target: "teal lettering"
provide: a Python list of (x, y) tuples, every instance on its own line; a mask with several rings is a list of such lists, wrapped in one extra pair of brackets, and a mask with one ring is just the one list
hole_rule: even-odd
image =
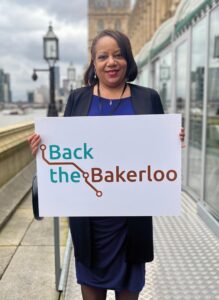
[(74, 151), (74, 157), (78, 159), (82, 159), (82, 156), (78, 156), (77, 153), (77, 152), (82, 150), (82, 148), (76, 148)]
[[(68, 173), (64, 171), (63, 171), (61, 167), (57, 168), (59, 169), (59, 182), (64, 182), (62, 181), (66, 182), (69, 182)], [(65, 180), (62, 178), (65, 177)]]
[(51, 182), (55, 183), (59, 182), (58, 181), (54, 179), (54, 175), (55, 175), (58, 173), (56, 172), (52, 169), (50, 169), (50, 178)]
[(50, 158), (52, 160), (59, 159), (61, 156), (60, 151), (60, 147), (56, 145), (51, 145), (49, 146)]
[(87, 145), (88, 144), (84, 143), (84, 159), (87, 159), (88, 155), (89, 157), (89, 158), (93, 159), (93, 156), (89, 153), (94, 149), (92, 148), (87, 149)]
[(84, 142), (83, 147), (79, 147), (74, 149), (71, 149), (66, 147), (61, 149), (60, 146), (56, 145), (49, 145), (49, 156), (51, 160), (57, 160), (61, 158), (65, 160), (78, 159), (93, 159), (93, 156), (91, 152), (92, 152), (93, 148), (91, 147), (88, 148), (87, 143), (85, 143)]
[(76, 183), (80, 182), (80, 177), (81, 177), (79, 172), (75, 171), (76, 172), (72, 172), (71, 175), (71, 181)]
[(64, 150), (63, 154), (63, 158), (69, 160), (67, 159), (72, 159), (72, 157), (71, 150), (69, 148), (65, 148), (62, 150)]

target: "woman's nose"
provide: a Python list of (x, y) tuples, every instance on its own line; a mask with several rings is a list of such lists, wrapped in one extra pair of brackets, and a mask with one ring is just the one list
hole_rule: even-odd
[(109, 56), (108, 59), (107, 64), (110, 65), (115, 65), (116, 63), (116, 62), (113, 56)]

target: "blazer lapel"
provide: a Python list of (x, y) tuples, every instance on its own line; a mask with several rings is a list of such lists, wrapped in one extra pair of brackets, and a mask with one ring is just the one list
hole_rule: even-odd
[(133, 108), (134, 110), (136, 115), (155, 114), (161, 113), (162, 115), (163, 111), (161, 105), (157, 109), (154, 104), (155, 100), (155, 94), (152, 94), (151, 89), (143, 88), (133, 84), (130, 84), (132, 101)]
[(76, 110), (75, 115), (86, 116), (88, 115), (89, 110), (92, 99), (93, 93), (93, 89), (92, 87), (88, 87), (83, 94), (83, 95), (78, 103), (78, 110)]
[(144, 93), (146, 92), (142, 93), (142, 92), (138, 87), (132, 84), (128, 84), (130, 85), (133, 108), (136, 114), (145, 114), (149, 113), (148, 110), (147, 105), (147, 101), (145, 101), (146, 94)]

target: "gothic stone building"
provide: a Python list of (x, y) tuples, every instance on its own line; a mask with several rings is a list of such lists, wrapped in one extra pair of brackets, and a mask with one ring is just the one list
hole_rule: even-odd
[(88, 36), (89, 54), (90, 56), (90, 49), (91, 43), (93, 39), (98, 33), (104, 29), (115, 29), (128, 34), (128, 22), (130, 14), (131, 8), (130, 0), (89, 0), (88, 3), (89, 7), (88, 8), (88, 32), (89, 30)]
[(91, 43), (96, 34), (104, 29), (116, 29), (121, 31), (128, 35), (131, 41), (134, 54), (136, 55), (147, 41), (149, 41), (158, 27), (167, 19), (174, 15), (176, 9), (180, 1), (181, 0), (135, 0), (135, 4), (131, 10), (131, 0), (88, 0), (88, 28), (89, 32), (88, 34), (89, 56)]

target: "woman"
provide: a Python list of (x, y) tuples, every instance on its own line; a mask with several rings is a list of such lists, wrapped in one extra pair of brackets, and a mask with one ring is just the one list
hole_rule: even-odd
[[(136, 300), (145, 283), (145, 263), (153, 260), (152, 217), (95, 217), (90, 218), (84, 217), (72, 217), (69, 221), (74, 246), (77, 280), (81, 287), (83, 300), (105, 300), (107, 289), (115, 290), (116, 300)], [(163, 110), (159, 95), (154, 90), (127, 83), (136, 79), (137, 73), (137, 67), (134, 60), (129, 39), (123, 34), (117, 31), (109, 30), (104, 30), (94, 39), (91, 48), (91, 62), (84, 76), (85, 86), (70, 93), (64, 116), (94, 116), (117, 115), (150, 114), (163, 114)], [(29, 139), (33, 155), (36, 154), (40, 140), (39, 135), (34, 134)], [(184, 130), (180, 134), (180, 139), (184, 141)]]

